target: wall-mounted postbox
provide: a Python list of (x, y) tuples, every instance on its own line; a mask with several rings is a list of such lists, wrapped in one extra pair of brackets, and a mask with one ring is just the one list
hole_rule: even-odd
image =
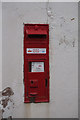
[(49, 102), (49, 25), (47, 24), (24, 24), (24, 93), (25, 91), (24, 97), (24, 101), (25, 103), (34, 102)]

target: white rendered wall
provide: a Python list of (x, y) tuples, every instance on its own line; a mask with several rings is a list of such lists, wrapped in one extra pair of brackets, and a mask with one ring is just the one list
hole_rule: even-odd
[[(49, 3), (43, 2), (45, 3), (2, 3), (2, 63), (3, 61), (2, 68), (2, 73), (3, 71), (2, 78), (2, 83), (3, 89), (7, 87), (11, 87), (13, 89), (14, 93), (15, 94), (11, 97), (14, 101), (15, 105), (5, 112), (3, 113), (4, 117), (12, 116), (15, 118), (46, 118), (77, 118), (78, 116), (78, 3)], [(24, 101), (24, 95), (23, 74), (23, 35), (24, 37), (23, 30), (23, 23), (48, 23), (49, 25), (49, 54), (50, 62), (49, 60), (50, 66), (50, 103), (38, 103), (24, 104), (23, 99)]]
[(0, 1), (0, 57), (1, 55), (0, 60), (0, 90), (2, 90), (2, 3)]

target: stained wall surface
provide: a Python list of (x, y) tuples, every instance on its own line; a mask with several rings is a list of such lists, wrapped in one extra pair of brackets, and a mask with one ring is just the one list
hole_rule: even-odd
[[(2, 3), (2, 88), (11, 87), (14, 93), (15, 94), (11, 96), (11, 98), (14, 102), (9, 101), (8, 105), (4, 108), (5, 112), (3, 114), (4, 117), (13, 116), (11, 117), (18, 118), (49, 118), (77, 118), (78, 116), (78, 3), (58, 3), (52, 3), (48, 2), (40, 3), (19, 3), (15, 2), (13, 3)], [(24, 38), (23, 29), (23, 23), (41, 23), (45, 24), (48, 23), (49, 25), (49, 56), (50, 62), (49, 60), (50, 70), (50, 102), (48, 103), (38, 103), (24, 104), (24, 95), (23, 74), (23, 36)]]

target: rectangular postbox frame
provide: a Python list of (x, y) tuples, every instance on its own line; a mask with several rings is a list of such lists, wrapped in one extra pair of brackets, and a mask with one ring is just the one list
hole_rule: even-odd
[[(35, 103), (40, 102), (49, 102), (49, 25), (47, 24), (24, 24), (24, 103), (37, 102)], [(44, 72), (33, 72), (29, 71), (29, 70), (31, 66), (29, 65), (33, 63), (31, 62), (44, 62)], [(41, 68), (37, 68), (35, 69), (39, 69)]]

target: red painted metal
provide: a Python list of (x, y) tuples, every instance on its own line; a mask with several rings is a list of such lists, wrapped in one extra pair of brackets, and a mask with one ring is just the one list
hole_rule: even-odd
[[(31, 98), (34, 98), (34, 102), (49, 102), (49, 25), (47, 24), (24, 24), (24, 102), (27, 103), (31, 102)], [(43, 62), (44, 64), (44, 71), (42, 72), (32, 72), (31, 69), (32, 62)], [(27, 48), (33, 48), (31, 49), (35, 48), (39, 49), (46, 48), (46, 53), (33, 53), (35, 54), (29, 53), (28, 55), (27, 50)], [(31, 50), (28, 51), (31, 52)], [(41, 67), (41, 65), (38, 66)]]

